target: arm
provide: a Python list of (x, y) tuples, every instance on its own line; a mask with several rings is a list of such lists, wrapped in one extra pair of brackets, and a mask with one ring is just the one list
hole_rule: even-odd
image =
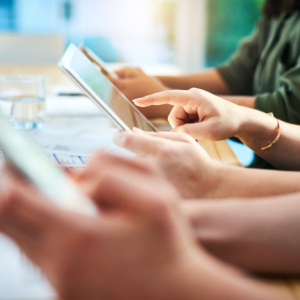
[(229, 138), (234, 136), (238, 138), (258, 155), (272, 164), (276, 167), (283, 170), (300, 170), (299, 150), (300, 148), (300, 127), (282, 122), (281, 136), (278, 142), (270, 149), (262, 151), (261, 148), (269, 145), (276, 137), (279, 132), (278, 124), (276, 119), (262, 112), (245, 107), (239, 106), (211, 94), (202, 90), (192, 89), (189, 91), (170, 91), (156, 94), (140, 99), (135, 100), (136, 105), (143, 106), (166, 104), (166, 103), (175, 105), (169, 117), (174, 132), (183, 132), (191, 135), (194, 139), (221, 140)]
[(279, 274), (299, 274), (300, 270), (299, 252), (300, 250), (299, 232), (300, 224), (300, 204), (299, 200), (300, 194), (294, 194), (275, 198), (246, 201), (233, 200), (229, 201), (192, 201), (183, 204), (183, 207), (196, 230), (198, 239), (208, 250), (222, 259), (228, 262), (249, 270), (257, 272)]
[(187, 199), (198, 198), (207, 198), (214, 199), (219, 198), (242, 197), (255, 197), (272, 196), (296, 192), (300, 192), (300, 172), (284, 172), (250, 169), (240, 168), (223, 165), (212, 161), (200, 145), (187, 135), (178, 133), (147, 133), (135, 131), (133, 134), (124, 132), (118, 133), (115, 137), (115, 143), (120, 146), (141, 156), (152, 164), (160, 166), (163, 170), (168, 179), (178, 191), (182, 197)]
[(208, 69), (200, 73), (176, 77), (164, 76), (158, 76), (157, 78), (165, 85), (173, 89), (178, 89), (187, 90), (193, 88), (197, 88), (205, 90), (214, 94), (220, 94), (227, 95), (231, 94), (236, 95), (252, 95), (252, 82), (253, 84), (255, 70), (260, 56), (265, 44), (268, 31), (268, 23), (263, 19), (258, 25), (258, 27), (253, 31), (252, 35), (242, 41), (238, 50), (237, 51), (228, 62), (214, 69)]
[(208, 69), (199, 73), (180, 76), (157, 76), (158, 79), (166, 86), (172, 89), (188, 90), (192, 88), (198, 88), (203, 89), (215, 94), (220, 94), (227, 95), (231, 94), (230, 90), (226, 83), (220, 75), (216, 69)]
[(299, 91), (300, 75), (300, 57), (296, 66), (283, 73), (280, 79), (279, 88), (272, 93), (259, 94), (254, 97), (250, 96), (221, 96), (222, 98), (227, 100), (233, 103), (243, 106), (256, 109), (268, 113), (273, 112), (276, 117), (281, 120), (290, 123), (296, 124), (300, 124), (300, 95)]
[(255, 97), (251, 96), (219, 96), (222, 98), (228, 101), (237, 105), (238, 105), (254, 109), (255, 107)]
[(101, 210), (101, 216), (88, 217), (60, 210), (50, 204), (33, 186), (21, 181), (14, 174), (7, 172), (1, 177), (0, 202), (0, 230), (14, 240), (29, 258), (42, 269), (62, 299), (100, 299), (105, 298), (114, 300), (139, 299), (191, 300), (206, 299), (217, 300), (221, 299), (242, 300), (293, 300), (293, 294), (274, 288), (269, 284), (251, 278), (241, 271), (217, 259), (196, 245), (191, 229), (179, 206), (177, 193), (159, 175), (141, 161), (128, 160), (103, 154), (101, 160), (93, 160), (88, 168), (77, 180), (82, 191), (95, 201)]
[(240, 116), (245, 119), (240, 124), (239, 134), (236, 135), (242, 142), (254, 151), (258, 155), (269, 162), (278, 169), (285, 170), (300, 170), (299, 154), (300, 144), (300, 126), (289, 124), (284, 122), (280, 122), (282, 126), (281, 129), (281, 135), (277, 143), (270, 149), (263, 151), (260, 148), (270, 144), (276, 137), (278, 133), (278, 127), (277, 120), (259, 111), (251, 110), (244, 108), (244, 112)]
[(256, 95), (255, 104), (255, 109), (268, 113), (273, 112), (276, 118), (286, 122), (296, 124), (300, 124), (300, 92), (299, 88), (300, 80), (300, 56), (296, 65), (285, 72), (281, 75), (278, 89), (271, 93)]

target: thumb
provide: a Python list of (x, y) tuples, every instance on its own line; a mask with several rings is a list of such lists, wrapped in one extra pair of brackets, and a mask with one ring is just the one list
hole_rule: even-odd
[(120, 90), (122, 91), (124, 87), (124, 80), (120, 79), (113, 78), (112, 76), (107, 76), (107, 77), (112, 84)]
[(210, 123), (209, 125), (207, 121), (202, 121), (204, 122), (191, 123), (185, 124), (181, 126), (179, 126), (173, 129), (171, 132), (184, 133), (190, 135), (193, 139), (198, 140), (202, 140), (206, 139), (209, 140), (213, 140), (213, 138), (211, 136), (211, 128)]

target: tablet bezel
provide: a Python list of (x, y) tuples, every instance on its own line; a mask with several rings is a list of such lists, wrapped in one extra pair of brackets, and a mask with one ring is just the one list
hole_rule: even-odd
[[(81, 52), (93, 63), (97, 65), (101, 70), (102, 74), (103, 73), (106, 72), (108, 76), (109, 75), (111, 76), (115, 79), (118, 79), (118, 76), (112, 70), (111, 72), (105, 62), (102, 61), (92, 50), (87, 47), (83, 45), (81, 45), (80, 48)], [(106, 75), (105, 73), (104, 75)], [(104, 72), (103, 71), (104, 69)]]
[[(71, 67), (71, 63), (73, 59), (75, 54), (77, 51), (82, 55), (86, 57), (74, 44), (70, 44), (62, 58), (59, 63), (59, 67), (75, 85), (79, 87), (84, 94), (98, 107), (99, 107), (102, 112), (109, 118), (118, 129), (123, 130), (130, 132), (132, 131), (114, 112), (83, 80), (78, 76), (76, 72), (73, 71)], [(129, 105), (147, 122), (154, 132), (158, 132), (157, 128), (136, 108), (133, 103), (126, 98), (124, 94), (123, 94), (111, 83), (116, 90)], [(103, 76), (106, 76), (102, 72), (97, 69), (95, 65), (91, 62), (94, 68)]]

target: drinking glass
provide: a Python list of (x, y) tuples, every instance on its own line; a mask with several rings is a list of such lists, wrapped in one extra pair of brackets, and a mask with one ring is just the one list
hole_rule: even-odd
[(45, 116), (45, 82), (43, 76), (33, 75), (9, 75), (7, 76), (0, 76), (0, 109), (1, 113), (7, 116), (16, 129), (30, 130), (41, 127), (43, 125)]

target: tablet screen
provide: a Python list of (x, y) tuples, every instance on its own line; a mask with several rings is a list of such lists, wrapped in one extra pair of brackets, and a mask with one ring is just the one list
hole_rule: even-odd
[(70, 64), (70, 68), (79, 76), (81, 80), (85, 82), (98, 97), (122, 120), (131, 130), (135, 127), (139, 128), (146, 131), (156, 131), (154, 126), (128, 101), (113, 85), (90, 61), (81, 51), (77, 50), (74, 54), (73, 58)]

